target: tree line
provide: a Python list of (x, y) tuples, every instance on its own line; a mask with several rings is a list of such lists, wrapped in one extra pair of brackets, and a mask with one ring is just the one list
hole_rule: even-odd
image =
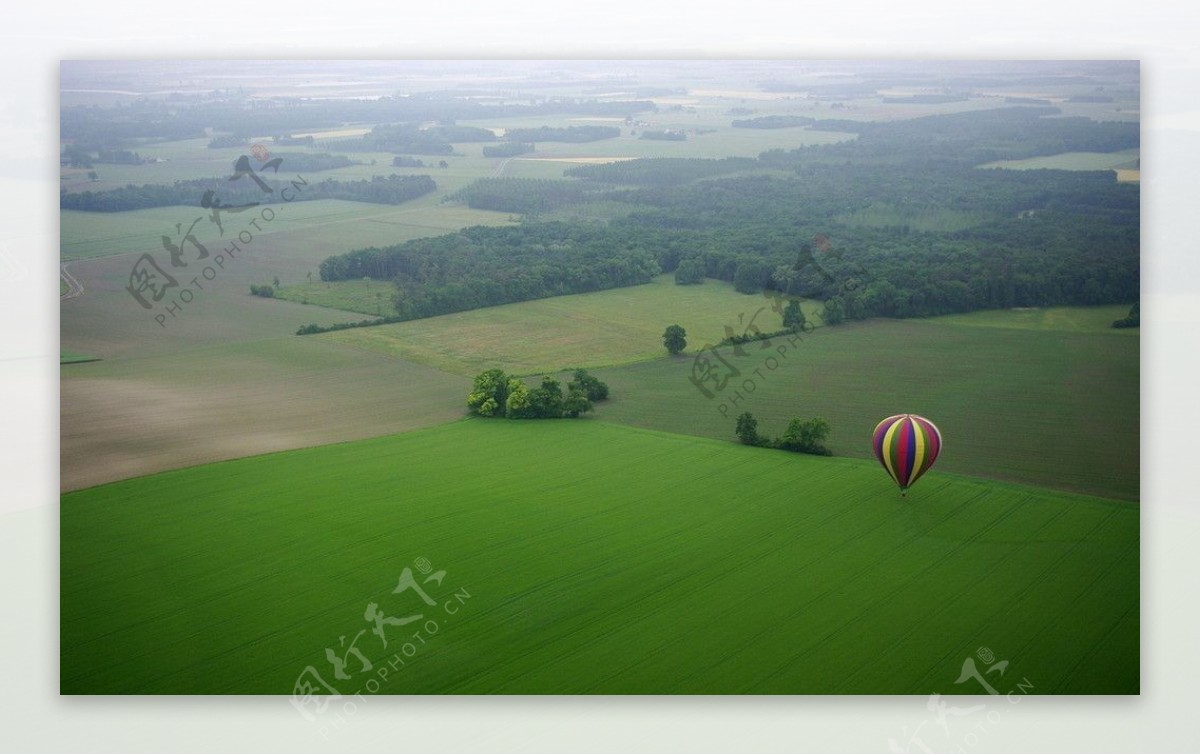
[(463, 202), (472, 208), (533, 215), (583, 201), (596, 193), (596, 189), (580, 182), (560, 179), (508, 178), (482, 178), (450, 195), (450, 199)]
[[(355, 327), (413, 319), (533, 299), (648, 283), (662, 269), (657, 259), (631, 235), (619, 242), (603, 228), (591, 224), (546, 223), (507, 227), (475, 226), (447, 236), (411, 240), (391, 247), (362, 249), (328, 258), (318, 267), (322, 281), (352, 280), (367, 277), (395, 282), (394, 316), (348, 325)], [(305, 334), (327, 330), (315, 325), (302, 328)]]
[[(210, 205), (217, 201), (225, 208), (257, 204), (271, 204), (283, 202), (283, 190), (291, 183), (279, 180), (263, 180), (270, 192), (265, 191), (248, 178), (234, 182), (227, 179), (205, 179), (178, 181), (171, 185), (151, 184), (136, 186), (131, 184), (121, 188), (102, 191), (67, 192), (64, 186), (60, 191), (60, 208), (93, 212), (117, 212), (167, 206), (203, 206), (207, 195)], [(404, 176), (392, 175), (385, 178), (381, 176), (355, 181), (338, 181), (331, 179), (305, 185), (302, 191), (290, 192), (291, 201), (309, 201), (321, 199), (337, 199), (382, 204), (397, 204), (417, 198), (436, 190), (436, 184), (429, 175)]]
[(831, 428), (826, 420), (819, 417), (803, 420), (799, 418), (792, 418), (782, 437), (771, 438), (758, 433), (758, 421), (751, 413), (745, 412), (736, 419), (735, 434), (741, 443), (758, 447), (775, 448), (794, 452), (826, 456), (831, 456), (832, 452), (823, 444)]

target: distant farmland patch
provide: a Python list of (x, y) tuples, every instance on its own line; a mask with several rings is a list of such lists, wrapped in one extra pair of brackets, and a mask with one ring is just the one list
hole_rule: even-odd
[(1070, 152), (1053, 155), (1016, 160), (997, 161), (978, 166), (982, 168), (1000, 168), (1018, 170), (1050, 169), (1080, 171), (1094, 171), (1136, 168), (1139, 161), (1139, 149), (1116, 152)]

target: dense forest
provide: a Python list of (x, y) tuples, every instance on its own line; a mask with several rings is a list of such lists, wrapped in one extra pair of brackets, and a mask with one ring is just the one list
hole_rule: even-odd
[(530, 216), (583, 201), (597, 192), (594, 188), (577, 181), (558, 179), (508, 178), (486, 178), (480, 179), (451, 195), (450, 199), (463, 202), (472, 208), (516, 213)]
[[(324, 199), (338, 199), (383, 204), (397, 204), (428, 194), (436, 189), (436, 184), (429, 175), (391, 176), (385, 178), (381, 176), (355, 181), (337, 181), (330, 179), (315, 183), (300, 179), (298, 188), (290, 181), (274, 180), (260, 177), (267, 191), (251, 180), (207, 179), (178, 181), (171, 185), (150, 184), (100, 191), (67, 192), (65, 188), (60, 190), (60, 209), (98, 212), (116, 212), (174, 205), (209, 207), (216, 203), (225, 208), (249, 205)], [(283, 189), (293, 187), (285, 194)]]
[(326, 259), (320, 266), (320, 279), (328, 281), (370, 278), (396, 281), (395, 302), (397, 314), (391, 321), (417, 318), (550, 296), (599, 290), (648, 282), (661, 271), (661, 263), (639, 243), (638, 234), (631, 231), (619, 240), (606, 228), (592, 224), (545, 223), (510, 227), (472, 227), (455, 234), (409, 241), (392, 247), (363, 249)]
[(1047, 109), (1026, 107), (889, 122), (822, 121), (821, 128), (854, 129), (859, 138), (850, 142), (722, 160), (652, 159), (573, 167), (565, 173), (579, 181), (522, 181), (489, 178), (466, 188), (457, 196), (473, 206), (534, 213), (547, 207), (602, 198), (627, 205), (630, 211), (607, 222), (531, 222), (505, 229), (471, 229), (454, 235), (332, 257), (321, 265), (321, 279), (396, 278), (397, 318), (405, 319), (499, 303), (638, 283), (682, 267), (681, 284), (703, 277), (728, 281), (745, 294), (769, 289), (825, 302), (826, 322), (879, 316), (914, 317), (989, 308), (1131, 302), (1139, 296), (1139, 187), (1116, 182), (1113, 172), (979, 169), (980, 162), (1073, 150), (1115, 150), (1139, 146), (1137, 125), (1048, 117)]

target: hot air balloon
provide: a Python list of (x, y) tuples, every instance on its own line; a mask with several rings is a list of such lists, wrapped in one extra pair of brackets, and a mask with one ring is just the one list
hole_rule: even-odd
[(900, 488), (902, 495), (934, 464), (942, 447), (942, 436), (935, 424), (923, 417), (911, 414), (900, 414), (886, 418), (877, 425), (873, 434), (873, 449), (876, 457)]

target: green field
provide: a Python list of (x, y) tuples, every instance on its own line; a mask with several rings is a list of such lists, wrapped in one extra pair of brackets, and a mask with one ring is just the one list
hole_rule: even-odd
[[(446, 315), (390, 325), (340, 331), (317, 337), (422, 362), (446, 371), (469, 376), (496, 366), (519, 375), (555, 371), (577, 366), (590, 367), (654, 359), (663, 355), (662, 333), (669, 324), (681, 324), (694, 348), (725, 338), (725, 325), (741, 334), (752, 320), (762, 331), (771, 332), (781, 328), (781, 316), (772, 311), (773, 301), (762, 296), (738, 294), (729, 283), (707, 279), (702, 285), (677, 286), (669, 273), (649, 284), (578, 295), (562, 296)], [(366, 293), (363, 282), (357, 282), (345, 297)], [(813, 318), (820, 305), (806, 301), (805, 310)]]
[[(583, 693), (979, 693), (977, 684), (955, 686), (965, 659), (983, 644), (1009, 662), (1005, 690), (1026, 679), (1037, 693), (1136, 694), (1139, 690), (1139, 508), (1112, 501), (956, 477), (935, 469), (903, 500), (875, 462), (811, 457), (584, 421), (467, 421), (397, 436), (234, 461), (121, 482), (61, 497), (61, 691), (66, 694), (232, 693), (289, 695), (309, 665), (348, 697), (376, 675), (348, 656), (346, 682), (335, 679), (325, 648), (342, 653), (351, 641), (376, 670), (398, 656), (403, 662), (370, 694)], [(423, 582), (433, 607), (410, 591), (393, 594), (399, 576), (420, 557), (447, 573), (440, 584)], [(423, 612), (422, 623), (386, 627), (387, 650), (363, 616), (369, 602), (390, 618)]]
[[(1135, 500), (1139, 497), (1139, 340), (1136, 329), (1113, 329), (1107, 326), (1129, 309), (1117, 306), (983, 312), (919, 320), (880, 320), (819, 329), (779, 356), (783, 339), (744, 345), (741, 357), (729, 346), (719, 351), (742, 375), (720, 395), (708, 400), (690, 381), (695, 355), (705, 344), (720, 341), (726, 324), (736, 329), (740, 312), (748, 318), (771, 301), (738, 293), (728, 284), (711, 280), (700, 286), (675, 286), (668, 275), (649, 285), (521, 303), (396, 324), (308, 336), (422, 363), (467, 377), (494, 366), (519, 375), (554, 372), (580, 366), (592, 368), (613, 387), (613, 400), (596, 407), (603, 420), (678, 433), (730, 439), (738, 413), (754, 412), (764, 433), (780, 435), (793, 416), (822, 416), (832, 424), (829, 444), (836, 454), (867, 458), (869, 431), (879, 419), (901, 411), (921, 412), (940, 424), (950, 449), (941, 462), (948, 469), (966, 474)], [(688, 331), (689, 349), (679, 358), (667, 359), (661, 344), (662, 328), (676, 321)], [(754, 386), (737, 404), (731, 403), (739, 382), (750, 378)], [(777, 316), (768, 309), (758, 316), (774, 330)], [(1095, 443), (1100, 432), (1115, 434), (1115, 442)], [(763, 367), (767, 356), (776, 356), (776, 369)]]
[[(946, 439), (939, 467), (944, 470), (1132, 500), (1139, 498), (1139, 339), (1113, 333), (944, 325), (934, 321), (896, 321), (880, 320), (819, 329), (794, 345), (777, 338), (768, 349), (749, 343), (740, 358), (727, 346), (719, 352), (740, 374), (722, 390), (707, 399), (691, 382), (694, 360), (690, 355), (595, 371), (611, 386), (613, 399), (597, 407), (597, 416), (603, 420), (680, 433), (732, 440), (736, 416), (745, 410), (755, 414), (762, 434), (781, 436), (790, 418), (822, 416), (832, 425), (828, 443), (834, 454), (870, 458), (870, 432), (881, 418), (904, 411), (925, 415), (938, 424)], [(774, 357), (774, 370), (765, 360)]]

